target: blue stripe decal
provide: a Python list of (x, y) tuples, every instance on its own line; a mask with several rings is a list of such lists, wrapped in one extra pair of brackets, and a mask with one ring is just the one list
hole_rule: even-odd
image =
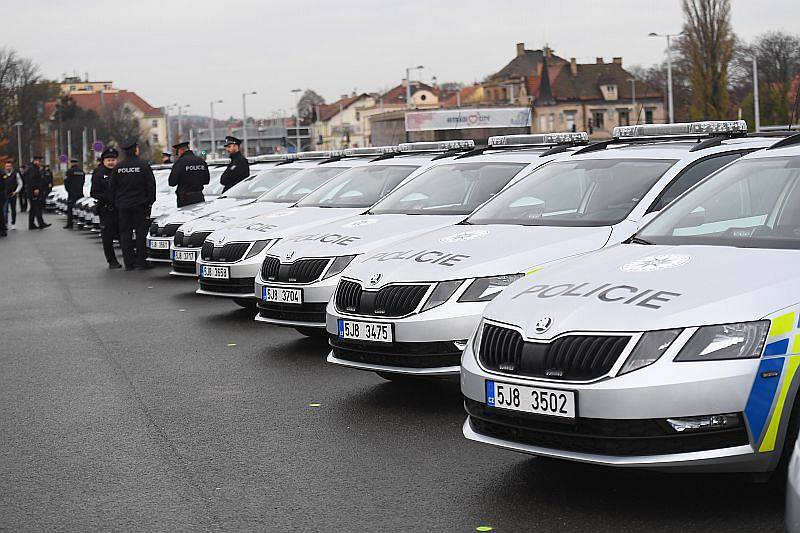
[(487, 380), (486, 383), (486, 402), (488, 406), (495, 407), (495, 382)]
[(338, 334), (339, 338), (343, 338), (344, 334), (344, 329), (343, 320), (340, 319), (338, 322)]
[[(784, 358), (763, 359), (759, 366), (758, 371), (745, 408), (745, 415), (749, 424), (755, 442), (759, 442), (765, 424), (771, 408), (776, 391), (780, 382), (780, 374), (784, 364)], [(778, 376), (768, 377), (761, 377), (764, 372), (777, 372)]]
[(789, 346), (789, 339), (784, 339), (766, 345), (764, 352), (764, 356), (779, 355), (783, 355), (787, 354)]

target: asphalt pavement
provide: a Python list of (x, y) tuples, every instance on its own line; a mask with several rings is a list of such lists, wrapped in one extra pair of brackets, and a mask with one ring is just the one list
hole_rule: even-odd
[(41, 231), (15, 230), (0, 242), (0, 530), (32, 530), (474, 531), (481, 526), (498, 531), (777, 531), (783, 529), (783, 495), (736, 477), (712, 475), (674, 475), (596, 467), (530, 457), (466, 441), (460, 433), (464, 415), (457, 384), (436, 382), (407, 386), (389, 383), (374, 374), (344, 369), (325, 363), (326, 344), (284, 329), (253, 322), (252, 314), (229, 301), (195, 295), (195, 280), (170, 277), (167, 268), (131, 272), (107, 270), (98, 238), (83, 232), (60, 229), (64, 218), (48, 214), (53, 227)]

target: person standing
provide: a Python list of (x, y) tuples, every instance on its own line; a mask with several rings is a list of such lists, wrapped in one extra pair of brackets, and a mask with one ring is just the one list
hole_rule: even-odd
[(7, 231), (5, 215), (7, 199), (8, 177), (4, 172), (0, 172), (0, 208), (2, 208), (0, 211), (0, 237), (7, 237)]
[(76, 201), (83, 197), (83, 193), (85, 182), (85, 175), (83, 171), (78, 165), (77, 159), (70, 159), (70, 167), (65, 174), (64, 185), (68, 195), (67, 204), (67, 222), (64, 229), (73, 229), (73, 208)]
[(18, 196), (20, 204), (20, 212), (23, 213), (28, 210), (28, 206), (27, 191), (25, 188), (25, 182), (24, 177), (28, 169), (27, 164), (21, 163), (20, 164), (18, 179), (22, 182), (22, 190), (20, 191)]
[[(41, 173), (41, 169), (43, 158), (40, 156), (34, 156), (32, 163), (29, 165), (23, 177), (26, 193), (30, 206), (28, 218), (29, 222), (29, 229), (44, 229), (52, 225), (45, 222), (43, 218), (43, 210), (45, 199), (45, 194), (46, 182)], [(38, 227), (35, 223), (38, 222)]]
[[(113, 205), (118, 214), (120, 241), (125, 269), (132, 270), (137, 267), (142, 269), (153, 268), (146, 261), (146, 236), (148, 229), (148, 218), (150, 209), (156, 198), (156, 188), (155, 179), (150, 165), (139, 157), (140, 152), (138, 142), (132, 142), (123, 147), (126, 158), (114, 168), (110, 180), (110, 188)], [(135, 233), (136, 250), (134, 255), (133, 233)]]
[(100, 220), (103, 250), (110, 269), (118, 269), (122, 267), (117, 259), (114, 247), (114, 239), (119, 237), (117, 214), (114, 208), (110, 181), (111, 175), (117, 163), (118, 153), (116, 149), (108, 147), (101, 153), (100, 162), (92, 174), (90, 195), (97, 200), (96, 207)]
[(42, 171), (42, 177), (44, 181), (45, 185), (44, 190), (42, 197), (44, 201), (47, 197), (51, 191), (53, 186), (53, 174), (51, 170), (49, 165), (45, 164)]
[(181, 207), (204, 202), (203, 187), (210, 182), (210, 175), (206, 162), (189, 149), (189, 142), (182, 142), (172, 146), (179, 158), (172, 166), (168, 180), (169, 186), (176, 187), (177, 207)]
[(10, 229), (15, 230), (16, 218), (17, 211), (16, 208), (17, 199), (22, 189), (22, 179), (18, 170), (13, 167), (13, 162), (7, 161), (4, 165), (4, 172), (7, 177), (6, 188), (6, 201), (4, 213), (7, 225), (10, 219)]
[(223, 193), (235, 185), (249, 176), (249, 162), (240, 151), (241, 140), (232, 136), (226, 136), (224, 143), (225, 148), (228, 153), (230, 158), (230, 162), (221, 177), (220, 183), (224, 186)]

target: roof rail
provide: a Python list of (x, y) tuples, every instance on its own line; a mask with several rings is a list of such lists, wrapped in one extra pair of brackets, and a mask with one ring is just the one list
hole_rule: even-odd
[(769, 150), (777, 149), (795, 145), (800, 144), (800, 133), (796, 133), (796, 134), (786, 137), (778, 141), (766, 149)]

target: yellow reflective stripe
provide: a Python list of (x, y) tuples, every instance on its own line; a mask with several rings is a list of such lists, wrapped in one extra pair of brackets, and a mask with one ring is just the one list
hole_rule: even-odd
[(793, 345), (791, 353), (796, 354), (800, 354), (800, 335), (796, 335), (794, 339)]
[(774, 450), (781, 418), (784, 408), (786, 397), (793, 378), (800, 362), (800, 356), (795, 356), (790, 358), (774, 411), (764, 438), (759, 448), (759, 452), (768, 452)]
[(526, 275), (530, 275), (535, 273), (544, 269), (543, 265), (539, 267), (534, 268), (531, 270), (526, 272)]
[(788, 333), (794, 329), (795, 323), (795, 316), (794, 312), (791, 312), (772, 319), (769, 335), (770, 337), (782, 335)]

